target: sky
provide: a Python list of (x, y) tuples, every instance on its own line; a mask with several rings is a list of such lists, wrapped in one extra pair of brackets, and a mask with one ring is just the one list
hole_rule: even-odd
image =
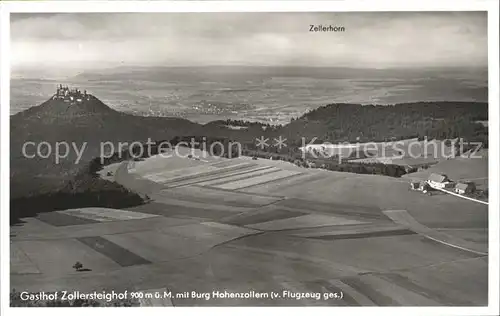
[[(487, 67), (487, 12), (345, 12), (341, 13), (113, 13), (11, 14), (11, 57), (13, 70), (48, 67), (52, 69), (113, 67), (120, 66), (183, 66), (228, 65), (349, 67), (365, 68), (424, 67)], [(309, 32), (310, 25), (328, 25), (345, 27), (345, 32)]]

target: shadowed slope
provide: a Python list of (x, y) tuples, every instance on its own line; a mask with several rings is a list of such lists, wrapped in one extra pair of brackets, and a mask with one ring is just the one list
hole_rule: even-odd
[[(114, 151), (118, 151), (118, 142), (124, 142), (130, 144), (135, 141), (144, 142), (148, 140), (169, 139), (177, 135), (188, 134), (196, 134), (201, 126), (197, 124), (181, 118), (147, 117), (136, 116), (116, 111), (107, 106), (98, 99), (92, 96), (87, 100), (71, 105), (60, 100), (51, 99), (40, 105), (11, 116), (11, 197), (49, 191), (59, 188), (91, 159), (101, 155), (101, 145), (108, 142), (114, 145)], [(39, 154), (32, 158), (24, 157), (23, 146), (27, 141), (35, 143), (25, 148), (28, 155), (36, 155), (37, 145), (43, 142), (49, 143), (52, 147), (50, 154), (45, 146), (41, 151), (42, 155), (50, 155), (43, 159)], [(56, 164), (54, 152), (57, 142), (63, 142), (68, 145), (69, 153)], [(60, 145), (59, 149), (62, 156), (66, 153), (66, 145)], [(83, 152), (80, 160), (76, 164), (78, 156), (75, 149)], [(105, 149), (111, 150), (111, 145), (106, 145)]]

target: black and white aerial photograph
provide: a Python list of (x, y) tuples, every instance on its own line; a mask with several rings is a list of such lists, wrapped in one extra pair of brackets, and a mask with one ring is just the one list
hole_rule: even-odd
[(10, 307), (247, 307), (263, 306), (386, 307), (452, 307), (485, 308), (480, 315), (489, 315), (496, 303), (488, 293), (499, 285), (488, 280), (498, 261), (489, 261), (492, 228), (498, 232), (498, 223), (490, 223), (497, 187), (492, 187), (490, 155), (497, 155), (498, 141), (490, 138), (492, 123), (498, 130), (498, 117), (492, 118), (491, 99), (498, 108), (498, 86), (492, 100), (488, 63), (488, 10), (448, 11), (408, 11), (192, 12), (10, 12), (10, 91), (6, 122), (10, 130), (10, 144), (2, 152), (3, 160), (9, 160), (9, 197), (9, 215), (2, 238), (8, 239), (8, 293)]

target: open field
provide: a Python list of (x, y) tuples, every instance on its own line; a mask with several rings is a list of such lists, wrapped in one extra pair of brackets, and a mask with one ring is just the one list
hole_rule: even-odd
[(95, 272), (106, 271), (118, 268), (118, 265), (111, 259), (108, 256), (102, 255), (74, 239), (60, 239), (58, 240), (49, 240), (37, 241), (33, 240), (16, 242), (16, 246), (20, 248), (32, 261), (44, 275), (56, 275), (78, 273), (72, 266), (76, 261), (80, 261), (84, 263), (84, 268), (88, 268)]
[(10, 264), (11, 274), (23, 274), (40, 273), (40, 270), (38, 268), (25, 253), (17, 243), (10, 244)]
[(259, 176), (247, 179), (238, 180), (227, 183), (215, 185), (214, 187), (224, 189), (232, 190), (236, 190), (266, 183), (274, 181), (278, 181), (300, 174), (299, 172), (285, 170), (275, 172), (266, 174)]
[(154, 215), (147, 214), (127, 211), (122, 210), (99, 208), (86, 208), (84, 209), (75, 209), (66, 211), (63, 213), (74, 216), (82, 218), (86, 218), (97, 221), (112, 221), (141, 219), (146, 218), (153, 217)]
[(108, 234), (114, 234), (139, 231), (148, 230), (152, 230), (179, 225), (184, 225), (200, 221), (200, 219), (194, 219), (160, 216), (140, 220), (128, 221), (100, 222), (100, 223), (84, 225), (75, 225), (60, 227), (53, 227), (47, 224), (47, 229), (36, 229), (36, 225), (41, 222), (36, 219), (26, 219), (26, 223), (11, 228), (11, 240), (14, 242), (26, 240), (48, 240), (70, 238), (76, 238), (94, 236), (100, 236)]
[[(152, 202), (128, 209), (81, 209), (42, 214), (35, 218), (26, 218), (22, 224), (11, 227), (11, 284), (16, 289), (34, 291), (60, 289), (91, 291), (104, 288), (123, 289), (132, 287), (140, 290), (168, 289), (175, 293), (186, 291), (271, 292), (316, 292), (322, 295), (343, 291), (343, 299), (297, 299), (283, 295), (275, 300), (250, 298), (242, 299), (187, 297), (168, 300), (145, 300), (144, 305), (204, 306), (260, 305), (387, 306), (413, 305), (421, 306), (479, 306), (487, 304), (487, 229), (488, 219), (487, 206), (445, 195), (426, 196), (408, 190), (408, 179), (304, 169), (289, 163), (259, 159), (238, 158), (201, 161), (178, 157), (165, 158), (151, 157), (128, 168), (128, 162), (106, 166), (101, 173), (105, 178), (108, 170), (114, 172), (109, 178), (135, 191), (148, 194)], [(405, 210), (412, 221), (394, 221), (385, 214), (386, 210)], [(76, 272), (71, 266), (78, 260), (91, 271)], [(463, 245), (464, 250), (445, 243)], [(470, 252), (469, 247), (482, 252)]]
[[(198, 149), (194, 149), (178, 146), (176, 152), (170, 149), (165, 151), (160, 155), (153, 156), (148, 158), (143, 161), (137, 161), (134, 165), (135, 172), (141, 173), (145, 173), (160, 169), (165, 169), (165, 168), (178, 170), (179, 169), (188, 168), (193, 166), (197, 166), (201, 163), (205, 162), (217, 162), (219, 158), (211, 156), (206, 152)], [(174, 155), (185, 157), (192, 155), (201, 159), (203, 159), (203, 161), (191, 159), (169, 159), (167, 158)]]
[(293, 218), (281, 219), (274, 220), (263, 223), (248, 225), (250, 227), (262, 230), (282, 230), (298, 228), (320, 227), (325, 226), (349, 225), (360, 224), (364, 222), (323, 215), (313, 215), (311, 214)]
[(81, 209), (74, 209), (63, 211), (58, 211), (40, 214), (37, 218), (44, 222), (54, 226), (64, 226), (90, 224), (101, 222), (105, 222), (125, 220), (134, 220), (147, 218), (156, 216), (155, 214), (151, 214), (104, 208), (85, 208)]
[(397, 210), (384, 211), (384, 213), (396, 223), (405, 227), (430, 239), (455, 248), (481, 255), (487, 255), (488, 248), (484, 244), (475, 242), (469, 242), (445, 233), (434, 230), (419, 223), (405, 211)]
[[(105, 236), (106, 239), (152, 262), (160, 262), (174, 260), (193, 256), (201, 253), (206, 250), (203, 243), (194, 241), (188, 241), (185, 237), (177, 236), (173, 234), (168, 234), (158, 231), (143, 231), (139, 232), (135, 232), (120, 234), (109, 235)], [(189, 242), (189, 247), (184, 246), (188, 242)]]
[[(55, 212), (44, 213), (39, 215), (38, 219), (44, 222), (54, 226), (62, 226), (79, 225), (95, 223), (100, 222), (97, 220), (69, 215), (63, 212), (59, 212), (55, 211)], [(72, 210), (66, 212), (72, 212)]]
[(276, 172), (283, 171), (279, 169), (274, 167), (261, 167), (259, 168), (253, 169), (250, 171), (237, 174), (219, 179), (211, 180), (199, 183), (197, 185), (208, 186), (213, 186), (215, 187), (235, 181), (247, 179), (264, 175)]
[(86, 245), (90, 248), (104, 255), (120, 265), (120, 266), (124, 267), (136, 265), (147, 264), (151, 263), (151, 262), (132, 252), (110, 241), (103, 237), (99, 236), (92, 236), (88, 237), (82, 237), (78, 239), (82, 244)]
[(162, 191), (162, 195), (177, 199), (180, 201), (203, 203), (209, 202), (214, 205), (221, 204), (242, 208), (246, 207), (251, 208), (267, 205), (275, 202), (281, 199), (281, 197), (262, 194), (247, 194), (234, 191), (225, 190), (221, 190), (218, 188), (193, 186), (189, 187), (175, 188)]
[[(151, 175), (147, 175), (143, 178), (145, 178), (165, 184), (171, 186), (178, 186), (190, 184), (198, 182), (201, 180), (210, 180), (220, 178), (225, 174), (231, 173), (235, 171), (244, 172), (249, 170), (255, 165), (248, 163), (243, 163), (237, 165), (221, 168), (207, 167), (205, 170), (197, 168), (193, 168), (192, 172), (189, 172), (189, 170), (183, 170), (180, 176), (174, 176), (174, 174), (170, 175), (161, 173)], [(200, 175), (204, 176), (200, 179)]]

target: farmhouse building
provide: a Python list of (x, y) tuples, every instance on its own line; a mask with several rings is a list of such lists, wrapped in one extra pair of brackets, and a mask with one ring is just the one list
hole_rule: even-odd
[(427, 182), (432, 188), (439, 189), (450, 188), (448, 187), (452, 186), (452, 182), (450, 181), (446, 175), (440, 174), (432, 173), (428, 178)]
[(428, 183), (424, 181), (419, 181), (421, 182), (414, 182), (410, 183), (410, 188), (411, 190), (422, 191), (425, 193), (427, 191), (429, 191), (429, 185)]
[(474, 183), (470, 182), (466, 183), (458, 183), (455, 188), (455, 192), (459, 194), (463, 194), (470, 193), (474, 192), (476, 188)]

